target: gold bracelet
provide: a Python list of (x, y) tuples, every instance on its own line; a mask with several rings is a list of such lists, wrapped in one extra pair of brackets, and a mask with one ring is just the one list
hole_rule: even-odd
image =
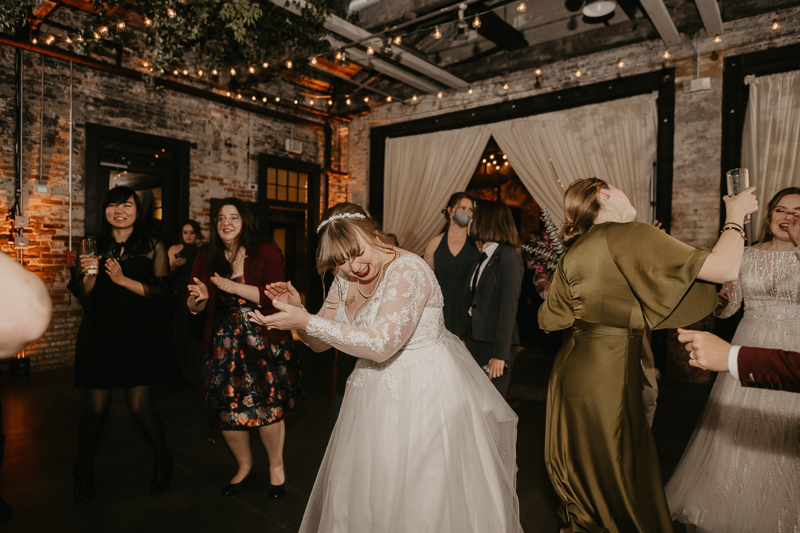
[(734, 231), (740, 234), (742, 238), (746, 241), (746, 236), (745, 232), (739, 229), (734, 227), (729, 226), (722, 229), (721, 234), (722, 234), (726, 231)]

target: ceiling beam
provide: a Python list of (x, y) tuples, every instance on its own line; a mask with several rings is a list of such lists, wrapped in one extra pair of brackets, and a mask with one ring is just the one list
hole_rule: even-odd
[(512, 51), (527, 48), (529, 44), (522, 33), (507, 22), (494, 11), (489, 8), (483, 1), (478, 1), (469, 6), (466, 12), (467, 16), (475, 14), (482, 14), (482, 24), (478, 30), (478, 34), (496, 44), (506, 50)]
[[(407, 52), (398, 46), (392, 45), (393, 59), (413, 70), (445, 85), (452, 88), (460, 88), (468, 86), (467, 82), (422, 59)], [(360, 41), (371, 36), (370, 32), (352, 24), (341, 18), (333, 15), (329, 15), (324, 25), (326, 29), (352, 41)], [(347, 51), (356, 63), (363, 64), (365, 60), (369, 62), (369, 66), (401, 81), (407, 82), (390, 73), (387, 67), (392, 66), (388, 62), (375, 58), (358, 49), (352, 47)], [(305, 0), (296, 0), (286, 5), (284, 0), (271, 0), (272, 3), (299, 15), (301, 8), (305, 7)], [(405, 72), (397, 67), (393, 67), (394, 71)], [(432, 92), (439, 91), (438, 86), (435, 90), (423, 89)], [(406, 72), (406, 76), (414, 76), (411, 74)], [(418, 88), (421, 87), (408, 83)], [(338, 46), (344, 46), (343, 42)]]
[(673, 46), (681, 43), (681, 37), (663, 0), (640, 0), (641, 4), (648, 16), (650, 20), (667, 46)]
[(359, 22), (365, 27), (379, 31), (387, 26), (391, 26), (399, 22), (405, 22), (410, 19), (405, 18), (406, 13), (413, 13), (418, 17), (444, 7), (448, 7), (453, 4), (456, 0), (382, 0), (382, 1), (369, 5), (358, 10), (359, 18)]
[(704, 26), (709, 37), (710, 36), (719, 35), (723, 33), (723, 23), (720, 10), (716, 0), (695, 0), (696, 5)]

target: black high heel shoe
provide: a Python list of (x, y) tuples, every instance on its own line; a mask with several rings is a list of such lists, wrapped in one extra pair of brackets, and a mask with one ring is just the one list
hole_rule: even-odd
[(251, 469), (242, 481), (235, 483), (231, 483), (227, 485), (222, 489), (221, 494), (224, 496), (231, 496), (237, 493), (239, 488), (246, 482), (251, 480), (255, 478), (256, 474), (255, 467), (251, 467)]
[(155, 462), (150, 489), (151, 494), (156, 495), (167, 489), (170, 484), (173, 471), (174, 462), (170, 451), (166, 450), (161, 460)]
[(286, 493), (287, 483), (285, 480), (284, 483), (280, 485), (270, 485), (269, 493), (269, 497), (275, 499), (279, 499), (285, 496)]
[(93, 468), (84, 464), (79, 460), (77, 460), (73, 469), (74, 487), (74, 496), (78, 502), (84, 503), (92, 501), (94, 498), (95, 492), (93, 480)]

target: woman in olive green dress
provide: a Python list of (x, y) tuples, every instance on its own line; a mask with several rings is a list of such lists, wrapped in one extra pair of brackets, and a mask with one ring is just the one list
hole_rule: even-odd
[(636, 212), (623, 192), (594, 177), (573, 182), (565, 194), (566, 224), (564, 230), (568, 250), (561, 259), (547, 298), (539, 313), (539, 324), (544, 331), (569, 330), (553, 366), (548, 389), (545, 457), (549, 476), (562, 502), (559, 512), (567, 532), (657, 533), (673, 531), (662, 483), (655, 445), (644, 412), (641, 395), (644, 382), (640, 362), (641, 337), (645, 323), (654, 330), (688, 325), (710, 314), (718, 303), (714, 284), (737, 278), (744, 247), (743, 232), (739, 231), (745, 215), (758, 209), (752, 188), (735, 197), (726, 197), (727, 223), (712, 253), (695, 249), (646, 224), (633, 222)]

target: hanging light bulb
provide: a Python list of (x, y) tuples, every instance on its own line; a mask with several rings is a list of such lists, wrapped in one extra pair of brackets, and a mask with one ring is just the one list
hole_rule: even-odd
[(667, 50), (666, 49), (663, 53), (663, 58), (665, 59), (669, 59), (670, 57), (670, 52)]
[(95, 32), (94, 31), (93, 36), (95, 40), (96, 41), (100, 41), (101, 37), (99, 33)]
[(316, 57), (312, 57), (310, 61), (310, 64), (313, 65), (317, 65), (317, 61)]
[(217, 69), (213, 69), (212, 71), (212, 75), (216, 75), (214, 76), (218, 75), (218, 73)]
[(442, 34), (438, 26), (436, 26), (433, 34), (433, 38), (439, 40), (437, 39), (441, 39), (442, 35)]
[(333, 105), (333, 101), (332, 100), (328, 100), (328, 104), (329, 106)]
[(412, 101), (415, 101), (416, 102), (418, 98), (417, 95), (413, 95), (412, 97)]
[(126, 26), (124, 21), (119, 21), (121, 22), (118, 22), (117, 26), (119, 30), (124, 30)]
[(243, 98), (242, 97), (242, 95), (241, 94), (237, 94), (236, 98), (239, 99)]
[(229, 97), (231, 96), (231, 94), (228, 90), (228, 92), (226, 92), (226, 96)]
[(494, 160), (495, 156), (493, 154), (489, 156), (489, 159)]
[(346, 100), (346, 104), (349, 105), (351, 104), (351, 102), (350, 98), (347, 98)]
[(623, 69), (625, 66), (625, 62), (621, 59), (619, 59), (617, 65), (619, 69)]
[(262, 98), (262, 102), (266, 103), (268, 99), (267, 98), (266, 96)]
[(68, 44), (72, 44), (72, 40), (68, 35), (65, 39), (65, 42)]
[(84, 41), (84, 40), (81, 34), (77, 35), (76, 39), (79, 43), (83, 43)]
[(254, 102), (255, 101), (257, 100), (256, 96), (252, 95), (254, 96), (251, 96), (251, 98)]
[(438, 99), (442, 99), (443, 97), (443, 92), (438, 92), (437, 97)]
[(147, 68), (148, 66), (149, 68), (149, 62), (145, 61), (143, 64), (143, 67)]
[(188, 75), (189, 71), (186, 69), (185, 68), (182, 72), (184, 76)]
[(250, 65), (249, 69), (248, 69), (251, 74), (254, 74), (255, 72), (255, 67), (251, 66)]
[(198, 70), (198, 76), (202, 77), (203, 75), (203, 70), (201, 69), (202, 70)]
[(309, 102), (312, 107), (314, 105), (314, 101), (312, 98)]
[(50, 35), (46, 38), (45, 43), (48, 45), (52, 45), (55, 41), (55, 37), (51, 35)]
[(387, 96), (386, 99), (387, 102), (391, 102), (392, 100), (392, 96)]
[(177, 76), (179, 74), (178, 70), (174, 70), (173, 73), (173, 75)]
[(503, 155), (503, 160), (507, 160), (507, 155)]
[(716, 35), (714, 38), (714, 42), (716, 43), (720, 43), (722, 40), (721, 36), (720, 35)]
[(777, 19), (775, 19), (772, 21), (771, 28), (773, 31), (777, 31), (780, 27), (780, 24)]
[(375, 52), (372, 46), (370, 46), (372, 45), (368, 46), (366, 51), (368, 55), (374, 55)]
[(368, 97), (364, 97), (364, 102), (367, 103), (369, 102), (369, 97), (367, 96)]
[(168, 7), (167, 14), (169, 17), (170, 18), (174, 18), (177, 16), (177, 12), (173, 9)]
[(468, 91), (468, 94), (472, 95), (474, 91), (473, 90), (471, 87), (469, 87), (467, 93)]
[(395, 45), (400, 45), (402, 41), (402, 37), (398, 35), (398, 36), (395, 37), (393, 42), (394, 42)]
[(580, 78), (582, 75), (582, 73), (580, 69), (577, 69), (575, 72), (575, 77)]
[(144, 21), (145, 25), (149, 27), (150, 26), (151, 26), (153, 21), (150, 18), (146, 17), (145, 16)]
[(503, 90), (506, 90), (506, 92), (509, 88), (509, 84), (506, 82), (504, 82), (502, 86)]
[(542, 70), (540, 68), (536, 68), (535, 71), (534, 71), (537, 76), (540, 76), (542, 74)]
[(338, 50), (335, 56), (336, 60), (341, 60), (342, 56), (342, 52)]
[(275, 101), (278, 102), (280, 102), (281, 98), (279, 97), (275, 97)]
[(480, 28), (482, 24), (482, 22), (479, 16), (476, 15), (472, 23), (472, 27), (476, 29)]
[(525, 12), (527, 7), (525, 2), (520, 2), (517, 7), (517, 11), (520, 13), (524, 13)]
[(231, 68), (230, 70), (230, 74), (233, 76), (237, 75), (236, 74), (236, 72), (235, 68)]
[(383, 39), (381, 50), (381, 53), (390, 57), (393, 53), (392, 44), (392, 40), (391, 36), (384, 34)]
[(265, 61), (265, 62), (262, 63), (262, 68), (266, 69), (267, 68), (269, 67), (269, 63)]
[(296, 105), (298, 104), (298, 100), (296, 99), (292, 101), (294, 102), (293, 103)]
[(346, 51), (342, 51), (339, 55), (338, 60), (338, 64), (341, 66), (347, 66), (347, 53)]
[(292, 61), (291, 60), (287, 60), (285, 64), (287, 69), (292, 69), (293, 65)]

